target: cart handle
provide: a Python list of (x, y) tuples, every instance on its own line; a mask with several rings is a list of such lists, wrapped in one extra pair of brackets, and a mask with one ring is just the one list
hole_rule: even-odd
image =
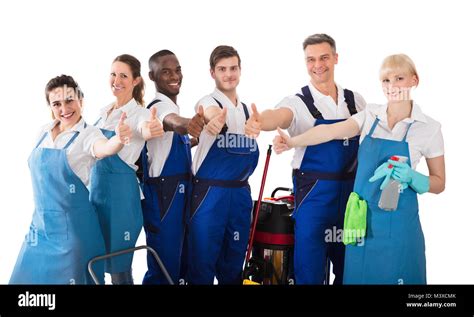
[(293, 193), (293, 189), (291, 188), (282, 187), (278, 187), (274, 189), (271, 195), (272, 198), (276, 196), (274, 195), (279, 191), (287, 191), (285, 192)]
[(153, 255), (165, 277), (170, 285), (174, 285), (174, 284), (169, 274), (157, 253), (154, 249), (146, 245), (135, 247), (122, 250), (114, 252), (104, 255), (95, 257), (91, 259), (88, 263), (88, 270), (96, 285), (100, 284), (100, 283), (92, 268), (92, 263), (109, 258), (137, 251), (137, 250), (146, 249)]
[(291, 196), (284, 196), (276, 198), (273, 198), (274, 202), (275, 201), (287, 200), (294, 201), (294, 196), (290, 195)]

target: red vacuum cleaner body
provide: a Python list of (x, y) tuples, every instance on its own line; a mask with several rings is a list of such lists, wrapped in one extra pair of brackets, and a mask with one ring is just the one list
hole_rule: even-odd
[[(279, 187), (274, 190), (271, 198), (264, 199), (261, 203), (256, 225), (251, 259), (249, 261), (249, 267), (246, 278), (265, 285), (286, 285), (294, 283), (293, 274), (294, 227), (294, 222), (292, 216), (294, 208), (294, 197), (291, 193), (292, 189)], [(287, 191), (291, 195), (280, 197), (275, 197), (276, 192), (281, 190)], [(258, 201), (254, 203), (254, 216), (256, 210)]]
[[(291, 193), (291, 189), (279, 187), (274, 190), (271, 197), (264, 200), (261, 204), (256, 229), (254, 243), (260, 246), (278, 250), (283, 250), (294, 245), (294, 222), (291, 216), (294, 209), (294, 195), (279, 197), (275, 198), (275, 193), (280, 190), (284, 190)], [(256, 201), (253, 208), (256, 209)]]

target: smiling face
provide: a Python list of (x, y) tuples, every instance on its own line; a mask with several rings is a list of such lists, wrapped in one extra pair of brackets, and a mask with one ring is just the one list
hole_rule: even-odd
[(335, 66), (338, 62), (338, 54), (334, 52), (332, 48), (329, 43), (324, 42), (319, 44), (308, 45), (304, 50), (306, 62), (307, 70), (308, 73), (314, 86), (317, 86), (321, 84), (331, 84), (334, 80), (334, 70)]
[(407, 101), (411, 100), (411, 92), (412, 88), (418, 86), (419, 82), (419, 77), (414, 63), (406, 54), (394, 54), (386, 57), (382, 63), (380, 70), (380, 78), (383, 91), (389, 102), (392, 101)]
[(401, 69), (397, 69), (387, 73), (381, 77), (382, 87), (384, 93), (388, 101), (407, 101), (411, 100), (411, 89), (418, 85), (418, 80), (417, 76), (406, 71)]
[(140, 79), (139, 77), (134, 79), (130, 66), (128, 64), (118, 61), (117, 61), (112, 64), (110, 76), (110, 84), (112, 92), (116, 98), (125, 101), (131, 100), (133, 95), (133, 90), (135, 86), (139, 83)]
[(239, 60), (237, 56), (233, 56), (228, 58), (223, 58), (216, 62), (215, 68), (210, 70), (212, 78), (215, 80), (216, 86), (218, 89), (224, 93), (229, 92), (235, 92), (240, 80), (241, 70), (239, 64)]
[(179, 93), (182, 82), (183, 76), (181, 71), (181, 67), (177, 58), (175, 55), (166, 55), (158, 57), (153, 64), (151, 69), (149, 73), (150, 80), (155, 81), (155, 86), (157, 91), (167, 96), (171, 99), (175, 101), (176, 97)]
[(65, 129), (69, 129), (73, 127), (81, 118), (82, 108), (82, 99), (79, 99), (74, 88), (64, 86), (62, 87), (58, 87), (49, 92), (49, 105), (51, 109), (54, 119), (60, 120), (61, 127)]

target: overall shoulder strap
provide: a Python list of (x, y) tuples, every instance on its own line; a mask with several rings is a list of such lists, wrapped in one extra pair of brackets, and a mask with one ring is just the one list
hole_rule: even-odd
[(248, 108), (245, 103), (241, 102), (241, 104), (242, 104), (246, 119), (246, 121), (250, 118)]
[(154, 105), (157, 103), (161, 102), (161, 100), (157, 99), (154, 100), (147, 105), (147, 109), (149, 109)]
[(351, 115), (351, 116), (357, 113), (355, 102), (354, 94), (351, 90), (345, 89), (344, 90), (344, 98), (347, 104), (348, 109)]
[(36, 148), (41, 144), (46, 137), (47, 136), (47, 132), (44, 132), (44, 133), (38, 142), (35, 147)]
[(221, 109), (223, 109), (222, 103), (217, 99), (214, 97), (213, 98)]
[(406, 132), (403, 139), (403, 142), (406, 142), (406, 140), (409, 130), (414, 122), (414, 121), (410, 123), (409, 124), (407, 128)]
[(78, 136), (79, 135), (79, 131), (76, 131), (69, 141), (64, 147), (63, 149), (67, 149), (74, 141)]
[[(220, 134), (224, 134), (226, 133), (228, 129), (227, 124), (224, 124), (224, 125), (221, 131), (220, 130)], [(221, 109), (223, 109), (222, 103), (217, 99), (214, 96), (213, 98)]]
[(376, 117), (376, 119), (373, 124), (368, 135), (369, 136), (371, 137), (375, 129), (379, 122), (380, 121), (378, 117)]
[(301, 88), (302, 94), (296, 94), (305, 104), (312, 115), (315, 119), (324, 119), (322, 115), (319, 110), (318, 110), (314, 104), (314, 100), (311, 94), (310, 90), (308, 86), (305, 86)]

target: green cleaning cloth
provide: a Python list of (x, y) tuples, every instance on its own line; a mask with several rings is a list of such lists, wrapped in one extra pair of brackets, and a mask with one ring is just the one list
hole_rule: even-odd
[(366, 232), (367, 214), (367, 203), (365, 200), (361, 200), (359, 196), (356, 192), (352, 192), (349, 197), (346, 208), (344, 222), (343, 239), (343, 243), (346, 245), (350, 244), (355, 245), (361, 238), (365, 237)]

